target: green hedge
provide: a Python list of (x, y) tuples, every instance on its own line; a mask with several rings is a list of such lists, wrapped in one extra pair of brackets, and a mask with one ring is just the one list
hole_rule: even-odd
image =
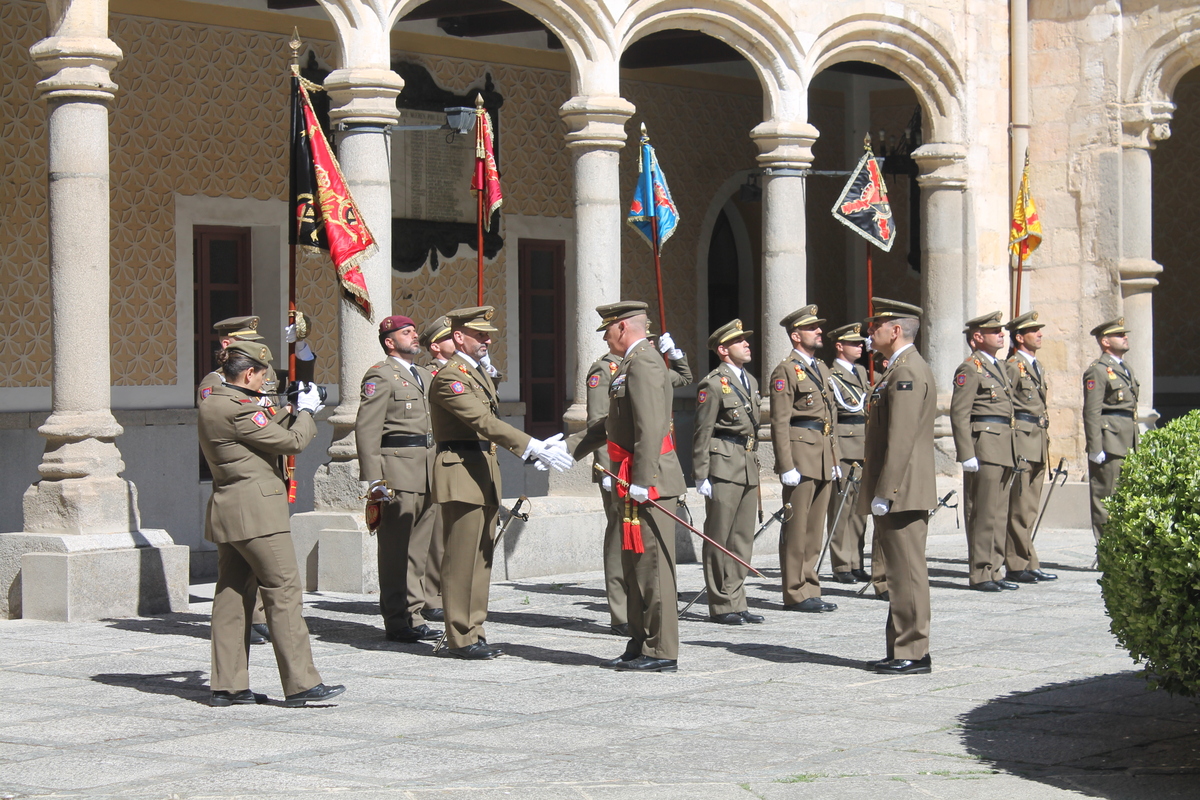
[(1126, 458), (1116, 490), (1107, 502), (1110, 515), (1098, 548), (1099, 566), (1103, 573), (1100, 584), (1114, 634), (1135, 660), (1145, 664), (1153, 688), (1162, 688), (1174, 694), (1193, 696), (1200, 694), (1200, 411), (1194, 411), (1143, 437), (1137, 450)]

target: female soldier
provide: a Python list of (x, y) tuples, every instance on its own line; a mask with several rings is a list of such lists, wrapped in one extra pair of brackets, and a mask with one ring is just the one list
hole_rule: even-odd
[(279, 410), (259, 405), (260, 393), (272, 354), (261, 342), (234, 341), (217, 357), (224, 381), (200, 407), (198, 427), (200, 445), (214, 478), (208, 512), (211, 523), (206, 536), (217, 545), (218, 573), (212, 612), (211, 633), (212, 648), (211, 705), (254, 704), (258, 700), (249, 688), (248, 665), (251, 619), (256, 590), (261, 591), (287, 706), (303, 706), (307, 702), (335, 697), (344, 691), (345, 686), (325, 686), (313, 663), (308, 630), (301, 614), (302, 591), (292, 539), (281, 456), (300, 453), (316, 435), (314, 416), (322, 407), (316, 385), (307, 383), (298, 398), (296, 415), (278, 424), (269, 419)]

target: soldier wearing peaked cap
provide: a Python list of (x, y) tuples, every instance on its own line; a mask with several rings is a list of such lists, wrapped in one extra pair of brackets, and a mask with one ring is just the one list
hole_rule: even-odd
[(1083, 376), (1083, 419), (1086, 445), (1089, 461), (1089, 479), (1091, 499), (1091, 516), (1095, 539), (1099, 540), (1109, 515), (1102, 502), (1114, 490), (1125, 456), (1138, 445), (1137, 405), (1140, 387), (1128, 364), (1123, 359), (1129, 349), (1128, 332), (1122, 317), (1098, 325), (1091, 331), (1101, 350), (1101, 355), (1087, 367)]
[(1006, 580), (1021, 583), (1032, 583), (1054, 580), (1058, 577), (1041, 569), (1031, 536), (1038, 511), (1049, 459), (1048, 444), (1047, 390), (1046, 375), (1036, 355), (1042, 346), (1042, 323), (1035, 309), (1015, 318), (1005, 326), (1012, 338), (1013, 350), (1006, 363), (1014, 409), (1013, 431), (1015, 452), (1025, 469), (1018, 472), (1010, 490), (1008, 522), (1005, 550)]
[(886, 658), (871, 665), (878, 672), (888, 674), (916, 674), (930, 672), (930, 595), (925, 553), (929, 511), (937, 503), (933, 429), (937, 410), (937, 392), (932, 372), (913, 344), (919, 329), (920, 307), (881, 298), (871, 298), (875, 316), (867, 321), (873, 348), (888, 359), (888, 365), (871, 392), (868, 408), (864, 453), (864, 468), (858, 511), (873, 514), (875, 522), (874, 536), (888, 571), (889, 613), (886, 630)]
[[(426, 600), (421, 615), (427, 620), (444, 621), (441, 592), (441, 563), (444, 556), (444, 533), (439, 505), (433, 504), (434, 521), (426, 567), (423, 589)], [(424, 327), (419, 338), (419, 344), (429, 352), (424, 365), (433, 377), (446, 364), (455, 351), (449, 319), (442, 314)]]
[[(864, 454), (864, 440), (866, 424), (865, 407), (871, 387), (866, 369), (856, 362), (862, 356), (864, 341), (861, 323), (852, 323), (833, 330), (830, 334), (835, 350), (835, 359), (829, 364), (830, 384), (838, 415), (836, 430), (843, 474), (848, 477), (855, 465), (862, 466)], [(831, 530), (830, 556), (834, 579), (841, 583), (871, 580), (863, 568), (863, 551), (866, 527), (866, 516), (855, 513), (855, 497), (848, 497), (836, 530)], [(834, 525), (839, 501), (833, 500), (828, 509), (828, 524)]]
[(361, 480), (368, 482), (368, 499), (382, 502), (377, 539), (377, 556), (380, 591), (379, 603), (387, 640), (407, 643), (438, 638), (442, 632), (427, 625), (422, 613), (427, 603), (425, 577), (437, 511), (431, 501), (430, 480), (434, 456), (428, 392), (434, 375), (414, 362), (421, 352), (414, 322), (407, 316), (395, 315), (384, 318), (379, 325), (379, 340), (386, 357), (368, 369), (362, 379), (355, 429)]
[(534, 458), (561, 471), (573, 462), (557, 436), (543, 442), (499, 419), (499, 396), (491, 377), (482, 369), (481, 359), (487, 354), (492, 334), (499, 330), (490, 323), (496, 311), (490, 306), (456, 309), (448, 313), (456, 352), (431, 380), (430, 393), (432, 431), (437, 450), (432, 473), (433, 500), (441, 506), (446, 549), (442, 565), (442, 598), (450, 656), (475, 660), (496, 658), (504, 651), (487, 642), (483, 625), (486, 620), (495, 531), (501, 496), (500, 473), (496, 453), (498, 444), (523, 459)]
[(1001, 578), (1000, 570), (1004, 561), (1007, 526), (1008, 496), (1006, 485), (1015, 464), (1014, 453), (1012, 388), (1007, 369), (997, 356), (1005, 341), (1001, 312), (997, 311), (969, 320), (964, 331), (972, 352), (955, 372), (951, 406), (951, 424), (958, 460), (963, 466), (965, 511), (971, 589), (991, 592), (1019, 588), (1018, 584)]
[[(757, 380), (746, 368), (751, 359), (751, 348), (746, 338), (754, 332), (744, 330), (740, 319), (736, 319), (713, 331), (707, 344), (722, 362), (699, 383), (693, 443), (693, 470), (698, 492), (706, 498), (705, 534), (748, 563), (753, 551), (754, 518), (759, 482), (759, 470), (757, 433), (760, 399)], [(749, 612), (744, 587), (746, 568), (705, 541), (702, 556), (710, 615), (713, 621), (724, 624), (762, 623), (764, 617)]]
[(622, 568), (628, 593), (627, 608), (630, 639), (623, 654), (600, 666), (621, 671), (676, 672), (679, 642), (675, 564), (675, 524), (665, 512), (647, 503), (651, 499), (668, 504), (687, 490), (675, 450), (671, 412), (673, 392), (671, 376), (661, 357), (646, 337), (648, 325), (645, 302), (625, 301), (598, 307), (603, 335), (611, 353), (622, 359), (608, 386), (609, 404), (607, 414), (570, 439), (569, 446), (578, 459), (604, 446), (619, 478), (614, 490), (622, 505)]
[(815, 357), (816, 350), (822, 345), (822, 323), (816, 305), (808, 305), (789, 314), (780, 321), (794, 349), (774, 370), (770, 379), (770, 406), (772, 439), (775, 452), (775, 468), (784, 486), (783, 501), (792, 505), (792, 516), (784, 525), (780, 541), (780, 558), (785, 609), (806, 612), (826, 612), (835, 610), (837, 606), (822, 599), (816, 568), (822, 545), (827, 511), (833, 491), (833, 479), (840, 477), (839, 450), (836, 440), (837, 413), (826, 368)]

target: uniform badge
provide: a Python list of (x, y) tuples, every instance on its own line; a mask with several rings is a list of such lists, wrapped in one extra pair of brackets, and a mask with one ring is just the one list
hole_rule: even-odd
[(587, 384), (589, 388), (594, 388), (598, 387), (600, 380), (599, 375), (591, 375), (588, 379)]
[(430, 366), (429, 370), (432, 376), (436, 377), (440, 368), (436, 366)]
[(961, 374), (956, 375), (955, 380), (956, 385), (961, 386), (965, 386), (966, 380), (966, 375), (963, 373), (959, 373)]
[(256, 426), (261, 428), (266, 426), (268, 423), (268, 419), (265, 413), (261, 411), (258, 411), (252, 416), (252, 420)]
[(794, 368), (796, 376), (798, 382), (802, 382), (805, 376), (803, 369), (800, 365), (796, 364), (795, 363)]
[(897, 391), (911, 391), (913, 388), (913, 381), (897, 381)]
[(1118, 378), (1115, 373), (1111, 367), (1107, 367), (1108, 380), (1114, 381)]
[(784, 391), (786, 383), (784, 379), (779, 378), (774, 381), (773, 385), (774, 391), (779, 392)]
[(1096, 384), (1094, 379), (1087, 379), (1085, 386), (1087, 391), (1095, 390)]
[(618, 369), (618, 364), (614, 362), (609, 362), (609, 366), (610, 374), (615, 374)]
[(201, 390), (200, 394), (202, 399), (206, 399), (210, 396), (212, 392), (212, 388), (206, 387)]
[(363, 385), (363, 392), (365, 396), (370, 397), (374, 395), (376, 391), (376, 384), (373, 382), (368, 382)]
[(722, 375), (721, 379), (721, 389), (722, 393), (727, 394), (731, 393), (731, 387), (730, 389), (728, 378)]
[(708, 394), (706, 390), (702, 389), (698, 391), (697, 399), (697, 403), (702, 404), (706, 402), (708, 398)]
[(470, 374), (466, 366), (460, 363), (457, 366), (460, 371), (465, 375)]
[(462, 394), (465, 390), (464, 384), (460, 381), (456, 381), (451, 384), (451, 391), (455, 394)]

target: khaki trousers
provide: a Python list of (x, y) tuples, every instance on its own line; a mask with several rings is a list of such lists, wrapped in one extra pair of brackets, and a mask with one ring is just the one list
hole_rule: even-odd
[(1103, 500), (1113, 494), (1125, 457), (1108, 454), (1105, 461), (1098, 465), (1088, 460), (1089, 483), (1091, 502), (1091, 517), (1095, 540), (1099, 542), (1109, 515), (1103, 504)]
[(439, 505), (431, 503), (431, 512), (433, 519), (433, 523), (424, 580), (422, 585), (425, 599), (423, 607), (425, 611), (442, 608), (441, 585), (441, 565), (444, 555), (445, 541), (441, 510)]
[(291, 534), (283, 532), (230, 543), (217, 543), (218, 573), (212, 610), (211, 632), (212, 660), (211, 690), (237, 692), (250, 688), (248, 671), (250, 627), (256, 591), (261, 593), (284, 694), (289, 695), (305, 691), (323, 682), (313, 663), (308, 629), (302, 615), (302, 588)]
[(964, 496), (969, 565), (969, 582), (973, 584), (1003, 579), (1000, 569), (1004, 561), (1008, 508), (1008, 494), (1004, 488), (1011, 469), (998, 465), (982, 462), (978, 472), (964, 472)]
[[(858, 483), (849, 489), (837, 528), (833, 529), (841, 499), (837, 493), (832, 495), (827, 511), (828, 525), (831, 532), (830, 555), (832, 572), (845, 572), (862, 568), (867, 516), (854, 513), (858, 492)], [(842, 460), (840, 464), (844, 478), (848, 478), (854, 464), (862, 462)]]
[[(706, 518), (703, 531), (706, 535), (748, 563), (752, 558), (755, 512), (757, 505), (757, 486), (750, 486), (719, 480), (711, 480), (712, 497), (706, 499)], [(702, 548), (702, 560), (710, 615), (735, 613), (748, 610), (744, 586), (747, 568), (705, 541)]]
[(445, 615), (446, 645), (451, 648), (466, 647), (486, 637), (483, 626), (487, 616), (498, 506), (481, 506), (458, 502), (441, 503), (445, 540), (445, 550), (442, 566), (442, 596)]
[(606, 593), (610, 614), (610, 625), (615, 626), (628, 623), (627, 601), (628, 589), (624, 572), (622, 554), (622, 538), (623, 501), (615, 497), (614, 493), (601, 488), (602, 501), (606, 518), (606, 526), (603, 539), (603, 561)]
[(821, 595), (816, 566), (822, 548), (827, 510), (832, 492), (832, 481), (826, 480), (819, 481), (804, 477), (799, 485), (784, 488), (783, 501), (792, 505), (791, 516), (784, 524), (780, 542), (780, 558), (784, 605), (790, 605)]
[(880, 543), (880, 539), (878, 523), (873, 526), (871, 557), (871, 581), (874, 592), (877, 597), (888, 591), (887, 564), (883, 549)]
[(929, 653), (930, 622), (931, 616), (929, 579), (925, 554), (928, 526), (928, 512), (921, 511), (891, 513), (876, 517), (875, 531), (887, 561), (889, 596), (889, 614), (886, 629), (886, 653), (888, 658), (919, 660)]
[[(655, 658), (674, 660), (678, 658), (679, 640), (677, 593), (675, 562), (675, 522), (663, 511), (646, 504), (638, 507), (644, 552), (639, 554), (631, 550), (622, 550), (622, 564), (628, 592), (627, 605), (631, 637), (626, 653), (638, 653)], [(657, 502), (667, 505), (675, 498), (660, 498)]]
[(1044, 462), (1027, 462), (1025, 470), (1017, 474), (1010, 492), (1005, 553), (1005, 566), (1008, 571), (1037, 570), (1040, 565), (1031, 536), (1039, 509), (1047, 468)]
[(427, 493), (395, 492), (391, 500), (383, 505), (380, 528), (377, 533), (377, 558), (380, 592), (380, 610), (386, 630), (392, 632), (425, 624), (421, 612), (426, 603), (424, 584), (436, 511)]

